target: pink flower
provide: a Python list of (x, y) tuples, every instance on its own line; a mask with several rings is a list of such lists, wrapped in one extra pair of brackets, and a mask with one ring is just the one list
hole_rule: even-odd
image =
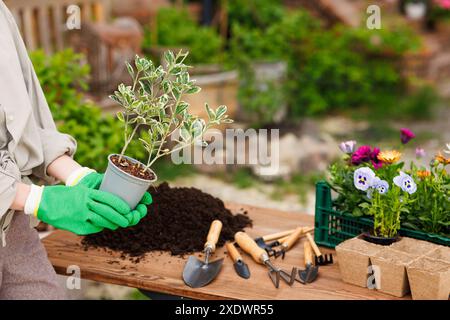
[(415, 137), (415, 135), (410, 129), (406, 128), (402, 128), (400, 131), (401, 135), (401, 140), (402, 144), (406, 144)]
[(366, 145), (367, 146), (362, 146), (357, 149), (352, 155), (352, 156), (351, 160), (353, 165), (359, 165), (365, 163), (372, 163), (372, 164), (376, 170), (382, 167), (383, 163), (377, 158), (380, 151), (380, 149), (378, 148), (373, 148), (373, 151), (371, 147)]
[(436, 2), (441, 8), (446, 9), (450, 9), (450, 0), (437, 0)]
[(383, 165), (383, 162), (378, 159), (378, 154), (380, 153), (380, 149), (378, 148), (374, 148), (371, 154), (371, 160), (372, 164), (376, 170), (380, 169)]
[(417, 148), (416, 149), (416, 158), (421, 159), (419, 158), (424, 158), (426, 155), (426, 153), (424, 149), (419, 147)]

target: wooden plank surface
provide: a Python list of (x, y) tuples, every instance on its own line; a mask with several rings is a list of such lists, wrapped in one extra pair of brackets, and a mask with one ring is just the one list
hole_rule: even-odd
[[(334, 265), (320, 267), (318, 280), (306, 286), (296, 282), (291, 288), (281, 280), (278, 290), (274, 287), (268, 276), (266, 268), (253, 262), (248, 255), (243, 255), (245, 261), (250, 267), (251, 277), (247, 280), (241, 278), (236, 275), (231, 260), (225, 255), (225, 248), (219, 248), (213, 258), (225, 257), (224, 264), (217, 278), (210, 284), (204, 288), (193, 289), (185, 285), (181, 276), (187, 257), (176, 257), (164, 252), (155, 252), (147, 254), (138, 264), (120, 258), (121, 253), (95, 249), (84, 250), (80, 243), (81, 238), (71, 233), (63, 231), (56, 231), (43, 240), (50, 260), (58, 273), (66, 275), (67, 266), (74, 265), (80, 266), (81, 276), (85, 279), (128, 286), (163, 293), (182, 296), (197, 299), (395, 299), (394, 297), (371, 290), (347, 284), (341, 281), (337, 258)], [(246, 210), (255, 223), (253, 227), (246, 231), (253, 237), (290, 229), (300, 226), (313, 226), (313, 216), (235, 204), (226, 204), (232, 212), (238, 212), (242, 209)], [(290, 270), (293, 265), (303, 269), (303, 239), (288, 252), (285, 259), (277, 258), (274, 263), (286, 270)], [(322, 252), (334, 252), (324, 248)]]

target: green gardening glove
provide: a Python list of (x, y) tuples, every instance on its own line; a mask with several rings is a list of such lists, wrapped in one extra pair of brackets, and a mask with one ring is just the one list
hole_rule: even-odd
[[(130, 212), (129, 214), (125, 215), (129, 222), (128, 226), (132, 226), (136, 225), (139, 221), (147, 215), (147, 206), (152, 203), (152, 198), (150, 194), (146, 192), (140, 202), (135, 209)], [(78, 184), (80, 184), (92, 189), (98, 189), (100, 186), (103, 179), (104, 174), (93, 172), (89, 173), (79, 180)]]
[(114, 230), (119, 227), (126, 227), (130, 224), (125, 216), (131, 211), (127, 203), (118, 197), (108, 193), (88, 188), (82, 185), (77, 185), (72, 187), (62, 186), (47, 186), (43, 187), (42, 194), (36, 208), (36, 212), (37, 218), (57, 228), (67, 230), (79, 235), (84, 235), (101, 231), (104, 228)]

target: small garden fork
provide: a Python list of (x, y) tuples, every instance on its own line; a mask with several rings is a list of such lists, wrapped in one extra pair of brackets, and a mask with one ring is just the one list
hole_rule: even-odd
[(235, 235), (235, 240), (241, 249), (250, 255), (251, 255), (254, 261), (267, 267), (269, 271), (269, 276), (273, 283), (277, 289), (279, 285), (280, 278), (285, 281), (288, 285), (292, 285), (295, 280), (295, 276), (297, 272), (295, 267), (290, 274), (283, 271), (279, 268), (272, 264), (268, 254), (264, 249), (260, 248), (254, 240), (244, 232), (237, 232)]

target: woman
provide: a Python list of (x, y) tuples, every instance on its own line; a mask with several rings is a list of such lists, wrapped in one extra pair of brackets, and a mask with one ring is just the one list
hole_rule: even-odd
[[(58, 132), (16, 24), (5, 4), (0, 0), (0, 241), (0, 299), (64, 299), (64, 292), (57, 282), (56, 275), (34, 228), (38, 219), (56, 227), (82, 235), (98, 232), (105, 228), (112, 229), (134, 225), (147, 213), (146, 206), (151, 203), (151, 196), (147, 193), (134, 211), (123, 200), (111, 194), (97, 190), (102, 180), (103, 175), (81, 165), (72, 159), (77, 144), (72, 137)], [(51, 183), (62, 181), (65, 185), (38, 186), (30, 181), (36, 178)]]

